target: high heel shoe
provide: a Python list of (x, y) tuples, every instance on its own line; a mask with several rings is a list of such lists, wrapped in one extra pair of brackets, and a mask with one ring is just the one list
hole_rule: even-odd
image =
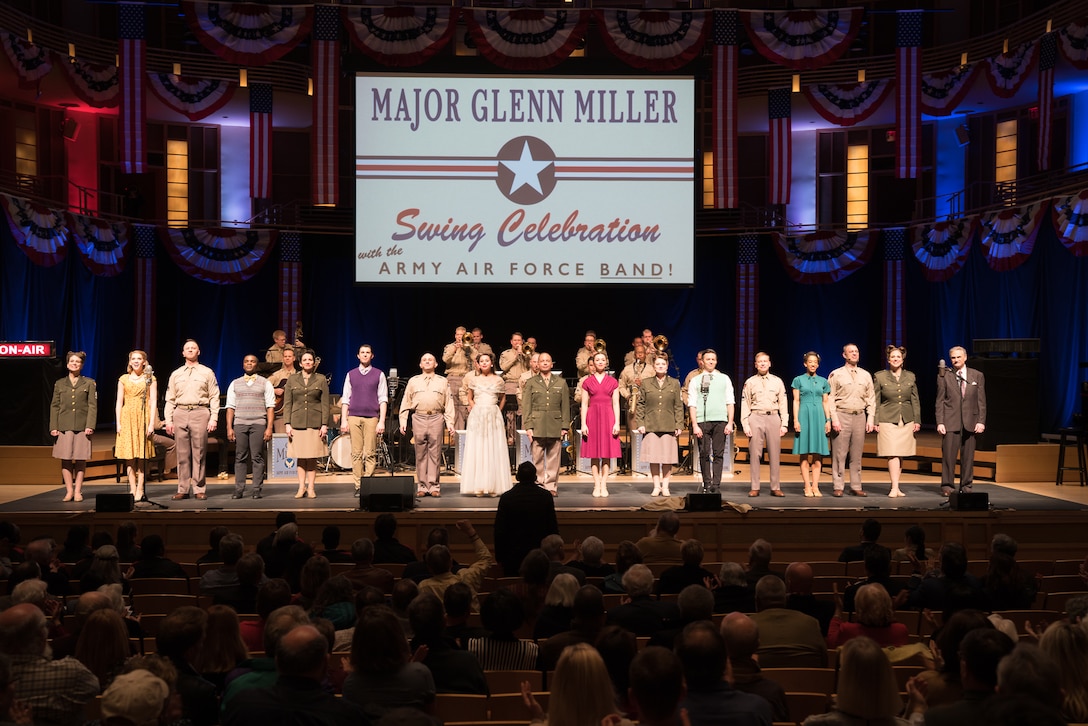
[(69, 502), (73, 501), (74, 496), (71, 492), (67, 492), (63, 499), (62, 498), (62, 502)]
[(664, 497), (668, 497), (672, 496), (667, 486), (663, 486), (661, 494)]
[(661, 488), (659, 485), (655, 485), (654, 489), (653, 490), (650, 495), (652, 497), (657, 497), (661, 495)]
[(77, 491), (74, 495), (73, 500), (78, 503), (84, 501), (84, 497), (83, 497), (82, 493)]
[(893, 490), (889, 492), (888, 496), (891, 498), (901, 497), (905, 496), (901, 490), (897, 489), (893, 489)]
[(308, 489), (306, 494), (308, 498), (315, 499), (316, 499), (316, 494), (312, 488)]
[(301, 489), (294, 495), (294, 499), (300, 499), (304, 498), (306, 493), (304, 489)]
[(823, 495), (820, 491), (817, 486), (813, 486), (812, 491), (812, 496), (815, 497), (822, 497)]

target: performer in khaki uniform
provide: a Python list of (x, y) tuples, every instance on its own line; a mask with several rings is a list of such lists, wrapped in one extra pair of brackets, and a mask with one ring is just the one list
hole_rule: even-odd
[(67, 375), (55, 383), (50, 410), (50, 435), (57, 438), (53, 448), (53, 457), (62, 460), (62, 477), (67, 491), (63, 501), (83, 501), (82, 488), (87, 460), (91, 455), (91, 436), (96, 426), (97, 412), (97, 393), (95, 380), (81, 375), (86, 353), (69, 351), (66, 357)]
[(434, 373), (438, 362), (432, 353), (427, 352), (422, 355), (420, 362), (421, 374), (412, 377), (406, 387), (399, 412), (400, 432), (406, 434), (409, 412), (412, 413), (413, 438), (415, 451), (417, 496), (440, 496), (440, 461), (443, 436), (443, 424), (452, 430), (455, 409), (446, 378)]
[(205, 468), (208, 434), (216, 430), (220, 398), (220, 391), (214, 372), (209, 368), (199, 363), (200, 348), (194, 340), (188, 339), (183, 348), (184, 365), (174, 371), (169, 378), (166, 396), (165, 416), (167, 433), (175, 437), (178, 455), (178, 489), (172, 500), (188, 499), (191, 489), (197, 500), (206, 500)]
[(455, 407), (455, 421), (454, 428), (459, 431), (464, 429), (468, 411), (467, 404), (463, 402), (460, 394), (464, 376), (472, 370), (475, 353), (470, 345), (466, 345), (463, 341), (463, 337), (466, 332), (465, 326), (458, 326), (455, 331), (454, 342), (448, 344), (444, 347), (442, 358), (445, 365), (445, 375)]
[(646, 360), (647, 350), (639, 339), (635, 348), (632, 361), (625, 366), (619, 375), (619, 394), (627, 403), (628, 421), (633, 420), (638, 396), (643, 379), (647, 379), (654, 374), (651, 364)]
[(540, 352), (538, 362), (540, 373), (527, 381), (523, 390), (523, 424), (530, 439), (534, 466), (537, 471), (538, 483), (557, 497), (557, 482), (561, 456), (561, 438), (568, 434), (568, 423), (570, 419), (570, 389), (563, 379), (552, 375), (553, 360), (550, 354)]
[(672, 466), (678, 462), (677, 438), (684, 425), (683, 405), (679, 381), (667, 375), (669, 363), (665, 354), (655, 354), (653, 361), (654, 374), (642, 384), (636, 405), (634, 424), (640, 434), (644, 435), (640, 456), (641, 460), (649, 464), (654, 486), (651, 496), (671, 496), (669, 486)]
[(585, 334), (583, 348), (579, 349), (576, 355), (576, 372), (578, 377), (583, 377), (589, 374), (589, 364), (596, 351), (595, 349), (597, 336), (593, 330), (587, 330)]
[(833, 496), (841, 497), (845, 486), (844, 475), (847, 455), (850, 459), (850, 494), (863, 497), (868, 495), (862, 490), (861, 470), (865, 434), (872, 432), (875, 424), (875, 390), (871, 374), (858, 367), (859, 348), (853, 343), (843, 346), (843, 356), (845, 365), (832, 371), (829, 375), (832, 427), (831, 441), (833, 486)]
[(528, 371), (530, 356), (524, 351), (524, 337), (520, 332), (516, 332), (511, 335), (510, 348), (504, 351), (499, 358), (499, 364), (505, 384), (505, 412), (507, 441), (509, 445), (513, 445), (517, 429), (517, 418), (519, 403), (517, 396), (520, 387), (519, 382), (523, 374)]
[(742, 389), (741, 402), (741, 425), (749, 441), (750, 474), (751, 486), (748, 496), (754, 497), (759, 495), (762, 451), (765, 445), (768, 451), (772, 496), (780, 497), (785, 496), (780, 488), (780, 471), (781, 437), (786, 434), (788, 423), (788, 401), (783, 381), (777, 376), (769, 373), (771, 362), (768, 354), (760, 351), (755, 357), (756, 374), (747, 379)]
[(518, 379), (516, 396), (519, 408), (519, 414), (523, 416), (523, 407), (522, 402), (524, 386), (529, 379), (539, 373), (539, 354), (534, 352), (529, 361), (529, 369), (521, 374)]
[(275, 433), (286, 433), (283, 404), (286, 380), (299, 371), (296, 367), (296, 354), (294, 348), (287, 348), (282, 353), (282, 368), (269, 375), (269, 381), (273, 386), (273, 391), (278, 408), (275, 413), (273, 428)]

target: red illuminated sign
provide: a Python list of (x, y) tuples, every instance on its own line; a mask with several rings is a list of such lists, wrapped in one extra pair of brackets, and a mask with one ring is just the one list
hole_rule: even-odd
[(0, 343), (0, 358), (55, 358), (55, 343), (51, 341), (5, 341)]

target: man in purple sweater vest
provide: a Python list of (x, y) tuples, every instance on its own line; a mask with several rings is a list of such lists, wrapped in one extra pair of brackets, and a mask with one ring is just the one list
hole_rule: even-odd
[(383, 434), (388, 402), (388, 390), (384, 372), (371, 366), (373, 355), (372, 347), (366, 343), (359, 347), (358, 358), (361, 364), (347, 373), (345, 378), (341, 400), (341, 432), (350, 434), (355, 495), (359, 494), (362, 476), (373, 477), (376, 466), (377, 437)]

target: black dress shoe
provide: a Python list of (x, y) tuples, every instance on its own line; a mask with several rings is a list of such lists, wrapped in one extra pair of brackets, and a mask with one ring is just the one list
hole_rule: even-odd
[(258, 491), (252, 494), (252, 498), (255, 499), (261, 499), (262, 497), (262, 493)]
[(941, 493), (942, 497), (948, 498), (951, 494), (953, 490), (949, 487), (950, 488), (942, 488)]
[(231, 495), (231, 499), (240, 499), (244, 496), (243, 492), (236, 492)]
[(972, 493), (973, 489), (972, 490), (972, 485), (965, 485), (960, 487), (959, 492), (962, 493)]

